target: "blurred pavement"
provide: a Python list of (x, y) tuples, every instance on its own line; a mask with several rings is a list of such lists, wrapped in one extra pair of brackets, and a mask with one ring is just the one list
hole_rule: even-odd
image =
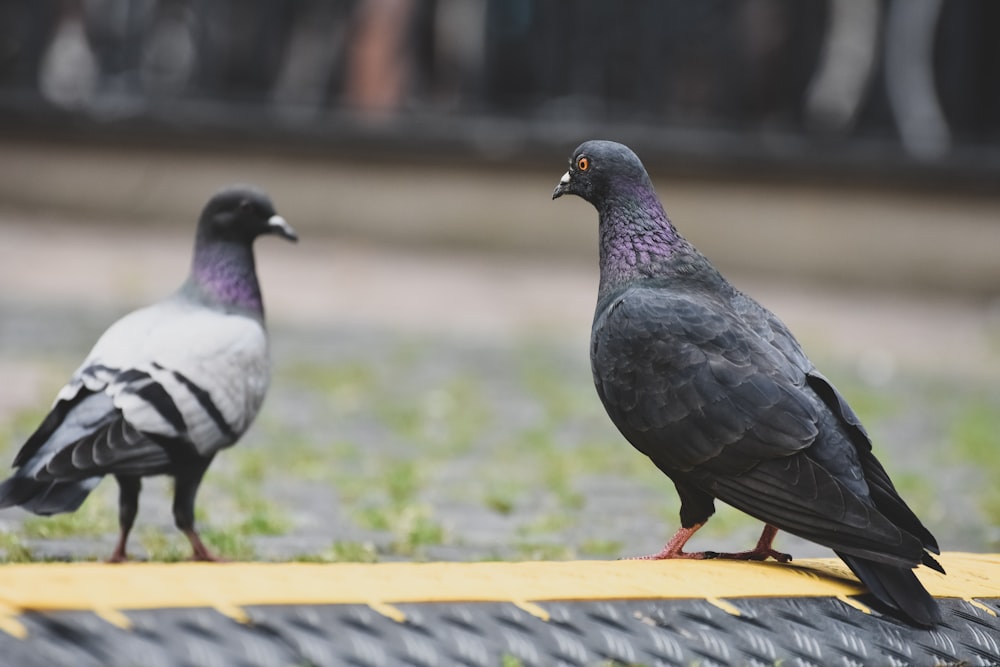
[[(157, 299), (174, 288), (185, 275), (195, 219), (210, 193), (228, 182), (247, 181), (265, 188), (303, 238), (298, 247), (264, 241), (258, 244), (259, 265), (270, 318), (304, 324), (345, 324), (493, 336), (542, 332), (587, 336), (596, 288), (596, 212), (576, 197), (550, 202), (550, 191), (565, 167), (564, 156), (553, 156), (552, 165), (515, 170), (509, 165), (394, 164), (254, 154), (12, 144), (0, 146), (0, 299), (126, 308)], [(809, 348), (845, 360), (882, 358), (882, 362), (959, 374), (1000, 376), (1000, 199), (951, 194), (659, 177), (656, 186), (674, 223), (738, 286), (778, 313)]]
[[(72, 223), (77, 220), (189, 229), (204, 202), (219, 186), (240, 181), (258, 184), (271, 194), (279, 209), (309, 239), (334, 234), (401, 247), (486, 249), (550, 259), (568, 258), (594, 265), (596, 215), (588, 204), (575, 198), (551, 202), (550, 197), (575, 143), (542, 165), (485, 161), (475, 164), (435, 159), (386, 161), (357, 155), (274, 153), (248, 147), (190, 148), (53, 144), (0, 141), (0, 209), (44, 213)], [(724, 178), (714, 179), (652, 173), (658, 192), (677, 227), (728, 274), (736, 271), (838, 284), (967, 293), (993, 298), (1000, 295), (1000, 196), (951, 192), (814, 183)]]

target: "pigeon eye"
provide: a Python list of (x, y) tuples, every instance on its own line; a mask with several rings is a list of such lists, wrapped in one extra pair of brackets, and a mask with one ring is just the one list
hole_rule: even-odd
[(578, 170), (583, 171), (589, 170), (590, 162), (588, 158), (584, 156), (578, 158), (576, 165)]

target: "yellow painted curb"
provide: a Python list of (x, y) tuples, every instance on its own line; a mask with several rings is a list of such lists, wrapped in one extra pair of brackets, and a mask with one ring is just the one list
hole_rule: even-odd
[[(393, 610), (392, 604), (415, 602), (512, 602), (526, 606), (534, 601), (691, 598), (720, 600), (747, 597), (845, 597), (865, 591), (839, 559), (806, 559), (789, 564), (722, 561), (557, 561), (533, 562), (329, 564), (286, 563), (178, 564), (139, 563), (114, 565), (92, 563), (0, 565), (0, 609), (6, 617), (23, 610), (97, 610), (109, 618), (117, 618), (115, 610), (198, 607), (238, 610), (249, 605), (286, 604), (363, 604)], [(924, 568), (916, 570), (922, 582), (935, 597), (1000, 598), (1000, 555), (949, 553), (939, 558), (949, 574), (945, 576)]]

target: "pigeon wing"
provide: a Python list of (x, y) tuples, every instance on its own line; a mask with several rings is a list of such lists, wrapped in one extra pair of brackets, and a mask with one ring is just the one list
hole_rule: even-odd
[(765, 459), (788, 456), (809, 446), (818, 435), (813, 406), (795, 383), (778, 351), (758, 338), (717, 301), (651, 287), (632, 287), (610, 298), (594, 322), (591, 355), (595, 386), (613, 421), (632, 444), (666, 470), (685, 471), (712, 461), (714, 465), (737, 474)]
[(157, 311), (138, 321), (141, 336), (128, 360), (118, 358), (123, 347), (115, 345), (118, 333), (98, 343), (93, 354), (99, 364), (120, 369), (118, 374), (105, 390), (131, 426), (141, 432), (169, 439), (180, 439), (189, 443), (204, 457), (234, 443), (250, 425), (259, 410), (269, 382), (269, 367), (266, 334), (260, 322), (250, 317), (223, 312), (177, 299), (159, 305)]
[(695, 486), (763, 521), (838, 550), (911, 567), (923, 557), (920, 542), (881, 513), (871, 500), (865, 466), (848, 430), (809, 385), (799, 366), (789, 362), (779, 348), (758, 334), (713, 295), (670, 291), (655, 287), (632, 287), (613, 297), (594, 322), (592, 355), (595, 384), (612, 418), (625, 437), (669, 475)]
[(935, 553), (940, 553), (937, 541), (900, 496), (884, 468), (873, 454), (871, 440), (859, 419), (845, 399), (829, 380), (813, 368), (807, 375), (807, 384), (822, 399), (829, 409), (838, 419), (840, 426), (849, 437), (859, 455), (861, 465), (870, 490), (872, 499), (878, 509), (898, 526), (919, 538), (925, 548)]
[(73, 479), (102, 474), (152, 474), (163, 471), (175, 457), (193, 454), (208, 456), (233, 443), (246, 430), (261, 405), (268, 381), (267, 346), (263, 327), (253, 318), (222, 313), (175, 299), (128, 314), (107, 330), (70, 382), (61, 390), (48, 417), (26, 443), (14, 461), (23, 474), (51, 479)]

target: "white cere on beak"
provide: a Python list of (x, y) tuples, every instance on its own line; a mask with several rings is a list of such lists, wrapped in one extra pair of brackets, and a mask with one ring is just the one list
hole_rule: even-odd
[(298, 237), (294, 230), (282, 216), (275, 214), (268, 219), (268, 226), (272, 229), (278, 230), (281, 235), (290, 240), (297, 241)]
[(568, 171), (561, 177), (560, 182), (561, 185), (565, 185), (569, 183), (571, 179), (570, 172)]

